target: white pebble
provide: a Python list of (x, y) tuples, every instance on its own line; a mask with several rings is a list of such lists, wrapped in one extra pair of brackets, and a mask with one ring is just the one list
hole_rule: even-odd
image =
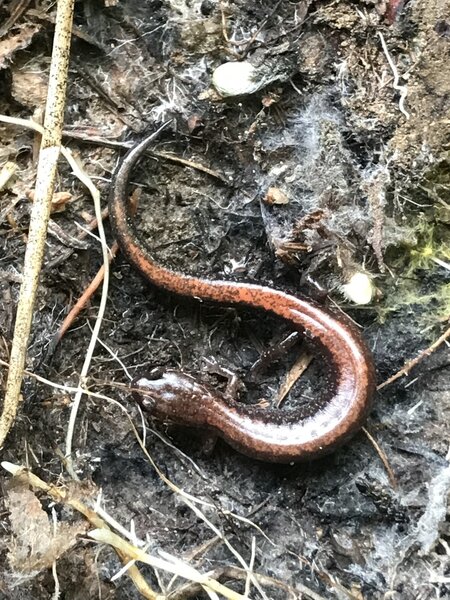
[(372, 279), (368, 274), (361, 272), (356, 272), (351, 277), (347, 284), (342, 285), (342, 291), (347, 298), (356, 304), (362, 305), (371, 303), (375, 293), (375, 287), (373, 284)]
[(223, 64), (216, 68), (212, 76), (212, 82), (217, 91), (224, 97), (245, 95), (253, 93), (262, 87), (265, 83), (256, 77), (257, 69), (251, 63), (244, 61), (242, 62), (228, 62)]

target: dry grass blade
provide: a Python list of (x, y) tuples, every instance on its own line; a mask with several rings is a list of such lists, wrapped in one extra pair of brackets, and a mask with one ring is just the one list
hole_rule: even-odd
[[(269, 587), (274, 587), (282, 590), (286, 592), (286, 600), (298, 600), (301, 598), (305, 600), (326, 600), (323, 596), (317, 593), (297, 581), (294, 588), (284, 582), (269, 576), (255, 574), (260, 584)], [(246, 571), (237, 567), (219, 567), (207, 573), (212, 579), (228, 579), (245, 580), (247, 576)], [(165, 600), (185, 600), (197, 596), (201, 590), (199, 584), (193, 582), (181, 586), (167, 595)]]
[(199, 583), (203, 587), (219, 593), (229, 600), (249, 600), (248, 598), (230, 589), (207, 576), (202, 574), (189, 565), (174, 557), (169, 557), (168, 553), (164, 553), (165, 558), (161, 558), (153, 556), (127, 542), (117, 535), (104, 529), (97, 529), (89, 533), (89, 537), (100, 542), (109, 544), (127, 554), (134, 560), (147, 564), (155, 568), (167, 571), (189, 580)]

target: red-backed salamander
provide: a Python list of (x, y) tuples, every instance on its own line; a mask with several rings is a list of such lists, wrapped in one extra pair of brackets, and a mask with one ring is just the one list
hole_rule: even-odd
[(351, 437), (362, 425), (368, 413), (375, 388), (375, 372), (372, 357), (356, 327), (345, 318), (339, 317), (314, 303), (262, 285), (206, 279), (175, 272), (157, 264), (148, 250), (140, 243), (128, 209), (127, 185), (132, 169), (162, 128), (129, 150), (115, 174), (109, 202), (109, 214), (113, 230), (120, 247), (128, 261), (151, 283), (179, 295), (227, 304), (251, 307), (272, 313), (286, 320), (294, 329), (299, 330), (310, 340), (330, 366), (332, 384), (327, 384), (325, 397), (311, 402), (307, 409), (291, 410), (267, 409), (238, 402), (202, 383), (186, 373), (170, 370), (138, 378), (131, 384), (136, 397), (157, 419), (211, 430), (242, 453), (266, 461), (285, 463), (312, 459), (331, 452)]

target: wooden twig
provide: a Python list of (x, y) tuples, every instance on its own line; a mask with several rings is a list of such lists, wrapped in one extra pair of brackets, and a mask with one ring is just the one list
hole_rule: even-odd
[(24, 260), (23, 277), (17, 309), (15, 327), (10, 359), (10, 368), (8, 373), (3, 410), (0, 420), (0, 447), (2, 446), (15, 419), (20, 399), (20, 393), (35, 299), (45, 246), (47, 226), (49, 220), (61, 141), (65, 104), (68, 67), (69, 62), (74, 0), (60, 0), (57, 4), (57, 11), (53, 50), (50, 68), (44, 130), (41, 142), (36, 184), (35, 199), (31, 215), (28, 242)]
[(450, 326), (437, 340), (426, 349), (419, 353), (419, 355), (413, 359), (407, 362), (400, 370), (378, 386), (377, 389), (380, 390), (389, 385), (401, 377), (408, 375), (412, 368), (416, 366), (419, 363), (425, 358), (429, 356), (443, 343), (450, 338)]
[[(63, 321), (57, 332), (51, 341), (49, 349), (47, 354), (47, 358), (53, 355), (54, 351), (65, 334), (89, 302), (104, 279), (105, 267), (102, 265), (95, 276), (80, 296)], [(111, 262), (119, 250), (117, 242), (115, 242), (111, 247), (109, 259)]]
[(385, 468), (389, 478), (391, 485), (393, 489), (397, 489), (398, 485), (394, 472), (390, 464), (387, 456), (380, 446), (376, 440), (364, 426), (362, 429), (365, 434), (375, 449), (381, 460)]
[[(88, 189), (93, 199), (99, 236), (101, 241), (103, 261), (103, 283), (99, 309), (94, 327), (86, 355), (80, 375), (80, 381), (83, 382), (87, 375), (94, 350), (97, 340), (106, 305), (109, 281), (109, 263), (108, 250), (103, 225), (103, 216), (100, 203), (100, 194), (98, 190), (91, 180), (74, 159), (70, 151), (66, 148), (60, 146), (60, 150), (72, 168), (73, 172), (78, 178)], [(66, 452), (67, 456), (65, 465), (69, 473), (73, 479), (78, 479), (75, 473), (72, 462), (72, 441), (76, 418), (83, 391), (83, 387), (80, 385), (75, 395), (69, 422), (66, 440)], [(42, 127), (36, 123), (2, 115), (0, 115), (0, 121), (27, 126), (43, 135), (44, 131)], [(2, 421), (0, 418), (0, 434), (2, 430)], [(5, 398), (4, 413), (7, 406)], [(22, 377), (23, 375), (24, 362), (22, 365)], [(17, 411), (17, 403), (14, 410)]]
[[(47, 359), (52, 356), (57, 346), (69, 328), (89, 302), (104, 279), (105, 273), (105, 265), (103, 264), (100, 268), (97, 273), (83, 292), (63, 321), (57, 332), (51, 341), (49, 347), (47, 354)], [(112, 263), (120, 248), (116, 240), (110, 248), (108, 256), (108, 262)], [(130, 203), (130, 213), (133, 217), (137, 207), (137, 203), (135, 198)], [(97, 217), (89, 225), (91, 229), (94, 223), (100, 228)], [(106, 208), (102, 213), (102, 218), (105, 212)]]

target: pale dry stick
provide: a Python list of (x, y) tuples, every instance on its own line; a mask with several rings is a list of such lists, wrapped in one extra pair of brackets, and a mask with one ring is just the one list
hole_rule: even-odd
[[(100, 201), (100, 194), (97, 188), (75, 160), (69, 149), (61, 147), (61, 152), (69, 163), (75, 176), (87, 187), (93, 199), (99, 235), (101, 242), (103, 262), (103, 273), (102, 290), (98, 312), (86, 355), (80, 375), (80, 384), (74, 398), (67, 431), (66, 440), (66, 469), (73, 479), (79, 480), (73, 468), (72, 453), (72, 446), (73, 434), (77, 415), (83, 392), (82, 385), (87, 375), (106, 307), (109, 282), (109, 252), (104, 231)], [(43, 134), (43, 128), (35, 122), (0, 115), (0, 121), (25, 126)], [(7, 404), (5, 396), (5, 412)], [(0, 433), (2, 432), (0, 419)], [(35, 204), (37, 200), (37, 189), (36, 195)], [(21, 367), (23, 372), (24, 362)], [(0, 447), (2, 442), (0, 435)], [(15, 409), (17, 412), (17, 403)]]
[[(113, 582), (121, 578), (131, 567), (135, 565), (136, 561), (134, 559), (130, 559), (126, 564), (122, 566), (122, 568), (117, 571), (114, 575), (110, 577), (110, 582)], [(149, 542), (140, 548), (142, 549), (142, 550), (146, 552), (151, 544), (151, 542)], [(132, 539), (131, 542), (134, 546), (136, 546), (135, 542)]]
[(18, 168), (17, 163), (10, 161), (8, 161), (3, 167), (0, 171), (0, 192), (7, 185), (10, 180), (15, 174)]
[(36, 180), (36, 194), (31, 215), (28, 240), (24, 262), (23, 275), (16, 315), (16, 320), (10, 358), (10, 366), (6, 386), (3, 410), (0, 419), (0, 448), (2, 447), (16, 416), (20, 399), (20, 394), (35, 299), (45, 246), (47, 226), (49, 220), (61, 141), (65, 104), (68, 67), (69, 62), (74, 0), (58, 0), (53, 48), (50, 68), (43, 136), (42, 136)]
[(1, 122), (18, 126), (33, 130), (43, 135), (44, 131), (44, 127), (41, 125), (30, 119), (24, 119), (15, 117), (11, 117), (6, 115), (0, 114), (0, 122)]
[(101, 504), (101, 497), (102, 491), (100, 490), (95, 503), (94, 508), (95, 512), (113, 529), (131, 542), (136, 546), (143, 548), (147, 543), (138, 538), (134, 529), (130, 527), (130, 532), (108, 513), (102, 508)]
[[(249, 599), (201, 573), (194, 568), (173, 557), (164, 552), (165, 559), (150, 555), (138, 548), (125, 541), (119, 536), (103, 528), (92, 531), (88, 534), (90, 538), (96, 541), (110, 545), (131, 557), (132, 559), (149, 565), (154, 568), (164, 570), (176, 574), (181, 577), (198, 583), (203, 587), (219, 593), (229, 600), (249, 600)], [(159, 595), (156, 600), (163, 600), (163, 596)], [(167, 560), (170, 556), (171, 560)]]
[(435, 257), (430, 257), (432, 261), (433, 261), (440, 266), (450, 271), (450, 263), (447, 262)]
[(52, 566), (52, 575), (54, 580), (55, 586), (54, 592), (53, 595), (53, 600), (59, 600), (60, 596), (60, 586), (58, 577), (57, 572), (57, 565), (56, 560), (54, 560)]
[[(71, 496), (69, 491), (65, 490), (54, 485), (48, 484), (31, 472), (23, 467), (6, 461), (2, 461), (1, 465), (6, 471), (16, 477), (25, 476), (28, 484), (35, 488), (45, 491), (53, 500), (59, 503), (68, 505), (81, 514), (95, 527), (97, 531), (101, 529), (110, 531), (108, 525), (91, 509), (84, 504), (77, 498)], [(134, 584), (141, 594), (148, 600), (157, 600), (157, 595), (149, 586), (136, 566), (132, 564), (127, 571)], [(123, 564), (127, 564), (133, 558), (125, 553), (121, 549), (117, 549), (117, 553)]]
[[(171, 554), (159, 549), (158, 552), (161, 557), (166, 560), (170, 563), (174, 563), (178, 565), (183, 569), (184, 565), (189, 564), (175, 556)], [(200, 584), (202, 588), (207, 594), (210, 600), (219, 600), (219, 598), (215, 591), (209, 589), (201, 584)], [(163, 596), (164, 600), (166, 599), (167, 593), (167, 589), (160, 584), (161, 589), (163, 589)], [(178, 574), (173, 577), (179, 577), (180, 575)], [(246, 600), (249, 600), (246, 595)], [(183, 576), (186, 578), (186, 575)]]
[[(121, 358), (119, 358), (118, 351), (114, 351), (104, 342), (99, 337), (98, 341), (101, 346), (110, 354), (112, 360), (117, 362), (128, 379), (131, 381), (133, 378), (125, 364)], [(142, 350), (141, 348), (136, 351), (132, 352), (131, 355), (136, 354)], [(87, 322), (88, 327), (92, 330), (90, 326), (89, 322)]]
[(394, 79), (393, 84), (393, 88), (400, 93), (399, 106), (400, 112), (404, 115), (407, 120), (411, 117), (404, 107), (405, 100), (408, 93), (408, 89), (406, 85), (399, 85), (399, 79), (400, 79), (397, 68), (391, 57), (386, 44), (384, 37), (381, 32), (377, 32), (381, 42), (382, 48), (391, 69)]

